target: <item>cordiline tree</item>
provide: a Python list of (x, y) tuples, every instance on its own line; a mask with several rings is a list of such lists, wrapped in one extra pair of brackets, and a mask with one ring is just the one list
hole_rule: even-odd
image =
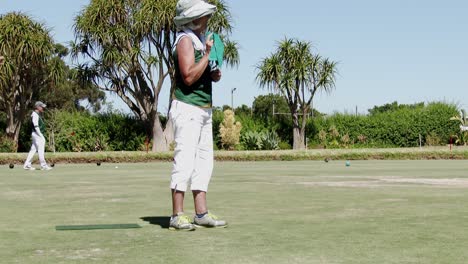
[(63, 70), (57, 60), (52, 60), (54, 57), (54, 44), (47, 28), (42, 24), (34, 21), (26, 15), (21, 13), (13, 12), (0, 16), (0, 53), (4, 58), (3, 65), (0, 65), (0, 110), (6, 113), (7, 122), (6, 135), (17, 144), (22, 123), (29, 111), (33, 100), (45, 86), (62, 78)]
[(293, 149), (305, 149), (305, 130), (313, 99), (317, 92), (322, 91), (329, 93), (335, 88), (335, 83), (337, 71), (337, 63), (312, 52), (312, 43), (287, 38), (278, 43), (277, 50), (268, 57), (264, 58), (257, 66), (258, 73), (257, 80), (261, 87), (266, 87), (272, 91), (280, 93), (286, 100), (290, 111), (293, 123)]
[[(171, 94), (175, 87), (174, 61), (172, 51), (177, 31), (173, 22), (176, 10), (177, 0), (91, 0), (90, 4), (84, 8), (75, 19), (75, 27), (76, 42), (71, 44), (75, 57), (81, 54), (86, 62), (77, 67), (83, 80), (93, 83), (102, 89), (117, 94), (134, 114), (147, 124), (147, 134), (153, 138), (153, 151), (167, 151), (173, 140), (172, 126), (169, 122), (164, 129), (158, 110), (158, 105), (160, 92), (165, 82), (170, 80)], [(211, 0), (218, 8), (209, 23), (209, 29), (221, 35), (225, 41), (226, 48), (225, 57), (227, 64), (233, 66), (239, 64), (239, 57), (237, 43), (229, 40), (232, 28), (232, 18), (228, 7), (223, 0)]]

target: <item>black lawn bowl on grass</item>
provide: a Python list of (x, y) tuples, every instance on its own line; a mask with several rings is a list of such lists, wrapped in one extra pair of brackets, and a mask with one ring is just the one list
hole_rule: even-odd
[(14, 164), (10, 163), (9, 166), (10, 169), (12, 169), (16, 166)]
[[(281, 162), (217, 162), (208, 197), (211, 211), (229, 222), (230, 229), (199, 229), (192, 233), (168, 231), (171, 200), (168, 188), (171, 163), (119, 164), (120, 170), (114, 170), (115, 164), (98, 168), (93, 164), (65, 164), (41, 177), (22, 170), (10, 170), (5, 167), (0, 174), (0, 236), (2, 263), (181, 263), (357, 263), (361, 264), (388, 263), (438, 263), (465, 264), (468, 257), (468, 206), (468, 161), (353, 161), (352, 169), (343, 166), (344, 160), (327, 163), (321, 161)], [(135, 223), (143, 228), (55, 232), (56, 225), (107, 225), (111, 223)], [(193, 198), (186, 194), (185, 211), (188, 216), (193, 217)]]

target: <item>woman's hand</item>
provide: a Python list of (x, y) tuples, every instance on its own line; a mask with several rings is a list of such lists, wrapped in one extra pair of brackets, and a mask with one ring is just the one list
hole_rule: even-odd
[(205, 43), (206, 49), (206, 54), (208, 54), (208, 57), (214, 44), (213, 35), (213, 33), (211, 33), (211, 35), (210, 33), (206, 39)]
[(222, 74), (221, 70), (217, 69), (219, 70), (216, 70), (212, 72), (211, 73), (211, 77), (214, 82), (219, 82), (221, 80)]

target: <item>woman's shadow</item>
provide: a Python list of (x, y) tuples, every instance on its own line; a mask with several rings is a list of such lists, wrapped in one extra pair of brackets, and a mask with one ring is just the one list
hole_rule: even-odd
[(170, 217), (164, 216), (150, 216), (146, 217), (141, 217), (140, 219), (152, 225), (157, 225), (164, 229), (168, 229), (170, 224)]

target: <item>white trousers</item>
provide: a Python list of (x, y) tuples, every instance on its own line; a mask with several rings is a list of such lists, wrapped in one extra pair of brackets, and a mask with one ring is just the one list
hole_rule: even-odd
[(36, 152), (38, 153), (41, 167), (43, 167), (47, 166), (47, 164), (45, 158), (45, 146), (46, 142), (44, 137), (38, 135), (37, 133), (33, 132), (32, 135), (32, 142), (31, 149), (24, 165), (26, 167), (30, 167), (32, 164), (32, 160)]
[(173, 169), (171, 179), (170, 189), (185, 192), (190, 184), (191, 191), (202, 191), (207, 192), (209, 183), (212, 175), (214, 159), (213, 150), (212, 119), (212, 109), (205, 109), (194, 106), (175, 100), (174, 100), (171, 107), (170, 116), (173, 123), (174, 129), (176, 147), (175, 148)]

